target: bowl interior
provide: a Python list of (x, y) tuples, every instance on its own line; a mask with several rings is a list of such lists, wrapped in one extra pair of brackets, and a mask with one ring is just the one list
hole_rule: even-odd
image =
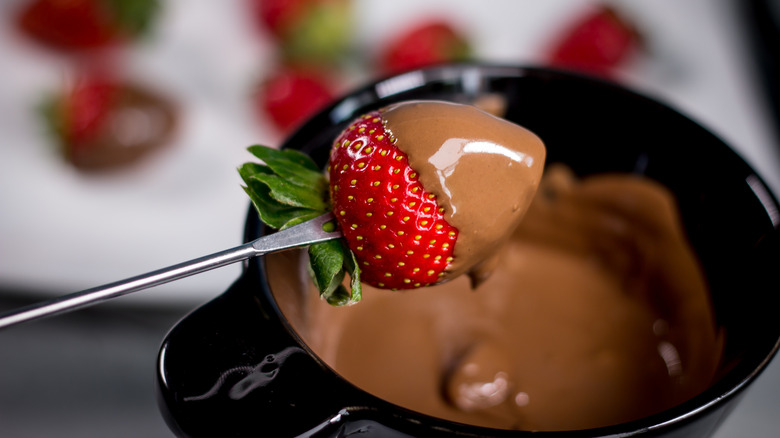
[[(780, 326), (768, 304), (777, 280), (772, 268), (778, 263), (777, 230), (778, 220), (777, 203), (766, 186), (750, 167), (713, 133), (667, 106), (609, 83), (548, 71), (507, 67), (476, 67), (462, 66), (413, 72), (381, 81), (353, 94), (310, 122), (287, 141), (284, 147), (297, 148), (308, 152), (324, 165), (333, 138), (354, 117), (392, 102), (414, 99), (437, 99), (468, 103), (492, 94), (505, 98), (506, 118), (530, 129), (542, 138), (548, 150), (547, 164), (564, 163), (580, 176), (615, 171), (641, 174), (668, 186), (676, 196), (687, 236), (701, 261), (711, 290), (717, 321), (726, 336), (725, 350), (717, 384), (698, 401), (729, 393), (749, 379), (777, 347)], [(292, 319), (297, 314), (290, 305), (284, 305)]]
[[(677, 428), (687, 424), (728, 402), (761, 371), (777, 349), (780, 329), (773, 304), (777, 284), (776, 267), (780, 261), (780, 248), (777, 235), (778, 203), (757, 174), (718, 137), (671, 108), (609, 83), (550, 71), (515, 67), (462, 65), (411, 72), (374, 83), (339, 100), (305, 124), (289, 138), (284, 147), (301, 149), (324, 167), (333, 138), (356, 116), (392, 102), (413, 99), (436, 99), (467, 103), (493, 93), (503, 98), (506, 105), (506, 118), (530, 129), (543, 139), (548, 149), (548, 164), (565, 163), (579, 176), (612, 171), (640, 173), (667, 186), (676, 196), (686, 233), (701, 262), (712, 294), (717, 322), (725, 335), (725, 350), (718, 377), (710, 389), (681, 406), (631, 424), (566, 436), (599, 436), (616, 433), (642, 434), (648, 428)], [(238, 284), (243, 285), (232, 296), (249, 294), (249, 298), (220, 298), (200, 309), (173, 329), (163, 347), (167, 361), (161, 361), (162, 403), (170, 424), (182, 431), (221, 421), (198, 418), (199, 406), (181, 402), (183, 388), (197, 382), (204, 388), (214, 384), (227, 369), (260, 357), (270, 341), (277, 352), (285, 344), (304, 348), (295, 332), (296, 319), (295, 300), (275, 298), (267, 283), (268, 265), (262, 260), (252, 260)], [(236, 306), (255, 306), (283, 340), (269, 341), (268, 336), (251, 335), (243, 322), (237, 321)], [(231, 408), (230, 418), (240, 423), (240, 431), (268, 430), (272, 423), (239, 420), (235, 402), (216, 394), (208, 399), (211, 411)], [(312, 410), (337, 412), (351, 401), (348, 388), (343, 398), (308, 394)], [(238, 411), (250, 413), (257, 407), (280, 403), (278, 394), (238, 400), (246, 404)], [(232, 354), (236, 359), (214, 358), (198, 353), (195, 368), (192, 350), (202, 348), (206, 338), (208, 344), (221, 343), (220, 354)], [(250, 211), (246, 238), (253, 239), (265, 231)], [(404, 422), (392, 415), (388, 422)], [(327, 366), (318, 362), (319, 369), (328, 372)], [(362, 402), (380, 403), (367, 397)], [(436, 424), (446, 429), (452, 425)], [(298, 400), (299, 407), (308, 403)]]

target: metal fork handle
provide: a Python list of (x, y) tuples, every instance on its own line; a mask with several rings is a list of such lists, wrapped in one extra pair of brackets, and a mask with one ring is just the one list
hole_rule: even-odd
[(257, 239), (239, 246), (123, 280), (73, 293), (0, 314), (0, 329), (21, 323), (80, 309), (117, 297), (163, 284), (254, 257), (342, 237), (341, 231), (323, 231), (323, 225), (333, 219), (333, 215), (329, 213), (306, 222)]

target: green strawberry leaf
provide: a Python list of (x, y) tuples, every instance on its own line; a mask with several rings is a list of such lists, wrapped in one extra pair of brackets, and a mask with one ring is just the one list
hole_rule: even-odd
[(320, 169), (311, 169), (317, 166), (308, 157), (298, 152), (304, 157), (298, 157), (285, 152), (289, 150), (279, 150), (259, 145), (249, 146), (248, 151), (261, 160), (276, 174), (292, 183), (302, 186), (309, 187), (316, 187), (324, 182)]
[[(316, 163), (307, 155), (299, 151), (291, 149), (287, 149), (281, 150), (268, 147), (261, 145), (253, 145), (248, 148), (248, 151), (271, 167), (275, 168), (273, 163), (288, 163), (303, 169), (314, 174), (311, 178), (317, 178), (322, 179), (322, 175), (320, 170)], [(295, 179), (298, 175), (290, 175)]]
[[(360, 273), (354, 253), (347, 248), (340, 239), (313, 245), (309, 248), (310, 262), (310, 270), (315, 284), (321, 290), (321, 295), (330, 305), (337, 306), (353, 305), (362, 299), (362, 287), (360, 281)], [(350, 291), (346, 289), (342, 283), (347, 271), (350, 275)]]
[(313, 274), (313, 281), (320, 291), (322, 296), (326, 298), (332, 294), (338, 287), (344, 279), (345, 272), (343, 266), (345, 258), (341, 242), (337, 240), (330, 240), (309, 246), (308, 252), (310, 257), (310, 264)]
[(249, 162), (244, 164), (238, 168), (239, 173), (243, 180), (247, 183), (254, 176), (258, 174), (273, 174), (273, 171), (267, 166), (257, 163)]
[(257, 184), (258, 187), (253, 187), (255, 184), (251, 184), (243, 188), (250, 198), (262, 222), (271, 227), (278, 230), (284, 229), (301, 222), (297, 219), (304, 217), (316, 217), (324, 213), (317, 211), (313, 212), (309, 209), (285, 206), (275, 202), (269, 202), (270, 197), (262, 192), (262, 189), (267, 187), (261, 184)]
[(318, 211), (313, 211), (309, 213), (302, 213), (285, 223), (279, 230), (285, 229), (313, 219), (325, 213)]
[[(243, 187), (257, 211), (259, 218), (270, 227), (282, 230), (312, 219), (329, 211), (328, 184), (325, 176), (308, 156), (295, 150), (278, 150), (262, 146), (256, 145), (248, 148), (249, 152), (261, 160), (264, 164), (251, 162), (245, 163), (238, 168), (239, 174), (246, 185)], [(340, 239), (313, 244), (309, 248), (309, 272), (314, 283), (319, 290), (322, 298), (332, 305), (337, 306), (352, 304), (362, 299), (362, 290), (360, 280), (360, 272), (354, 255)], [(347, 272), (350, 276), (350, 291), (343, 284)], [(333, 222), (325, 225), (333, 227)]]
[(350, 285), (351, 289), (350, 298), (348, 304), (356, 303), (362, 299), (362, 288), (360, 278), (361, 271), (359, 267), (354, 253), (348, 249), (345, 245), (342, 245), (345, 252), (348, 253), (344, 258), (344, 269), (350, 274)]
[[(318, 189), (310, 187), (301, 186), (294, 184), (275, 174), (272, 168), (267, 166), (255, 163), (246, 163), (239, 168), (239, 173), (246, 184), (256, 191), (261, 192), (272, 200), (282, 205), (293, 207), (300, 207), (325, 212), (328, 208), (324, 198), (327, 191), (323, 188)], [(266, 185), (267, 189), (258, 188), (258, 184)]]
[(340, 283), (337, 288), (331, 293), (326, 296), (323, 296), (327, 303), (335, 307), (339, 307), (348, 305), (352, 303), (351, 296), (345, 287)]
[(268, 186), (270, 190), (270, 196), (281, 203), (289, 206), (307, 208), (314, 210), (323, 211), (327, 211), (327, 204), (321, 194), (306, 187), (302, 187), (292, 183), (277, 175), (270, 175), (258, 173), (250, 178), (253, 180), (258, 181)]
[(319, 166), (314, 162), (310, 156), (304, 153), (297, 150), (291, 149), (284, 149), (280, 151), (288, 160), (295, 163), (314, 171), (320, 172)]
[(269, 187), (256, 179), (256, 176), (271, 171), (267, 167), (254, 163), (246, 163), (239, 168), (239, 174), (247, 185), (243, 188), (250, 198), (260, 218), (266, 224), (277, 229), (282, 229), (290, 226), (289, 223), (299, 217), (304, 216), (308, 216), (314, 213), (314, 216), (324, 213), (321, 211), (312, 211), (312, 209), (295, 207), (281, 203), (271, 197), (271, 191)]

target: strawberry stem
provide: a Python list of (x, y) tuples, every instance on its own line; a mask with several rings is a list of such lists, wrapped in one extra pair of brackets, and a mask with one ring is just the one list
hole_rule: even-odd
[[(298, 151), (288, 149), (280, 150), (259, 145), (249, 146), (248, 151), (263, 162), (246, 162), (237, 169), (245, 184), (243, 188), (252, 202), (261, 221), (270, 227), (281, 230), (324, 214), (331, 209), (327, 178), (310, 157)], [(346, 246), (341, 239), (314, 244), (309, 247), (309, 272), (323, 299), (335, 306), (354, 304), (362, 299), (362, 290), (360, 280), (360, 271), (354, 254)], [(350, 277), (350, 290), (342, 284), (347, 273)], [(335, 228), (335, 224), (331, 222), (328, 226)]]

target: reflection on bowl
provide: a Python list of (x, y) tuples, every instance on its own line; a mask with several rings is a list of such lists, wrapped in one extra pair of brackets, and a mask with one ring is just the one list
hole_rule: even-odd
[[(712, 339), (723, 354), (709, 386), (685, 397), (655, 413), (615, 425), (584, 425), (585, 429), (560, 432), (560, 436), (593, 437), (621, 434), (628, 436), (708, 436), (734, 404), (740, 391), (756, 377), (777, 349), (780, 328), (771, 311), (772, 271), (780, 256), (777, 238), (777, 203), (759, 177), (719, 139), (700, 126), (671, 109), (614, 85), (550, 71), (513, 67), (463, 65), (417, 71), (383, 80), (350, 94), (313, 118), (285, 143), (308, 153), (324, 166), (332, 139), (355, 115), (404, 99), (434, 99), (467, 102), (486, 96), (504, 106), (506, 117), (534, 131), (546, 142), (549, 166), (564, 164), (578, 179), (613, 172), (639, 174), (670, 191), (676, 200), (682, 227), (698, 258), (710, 292), (714, 322), (723, 338)], [(377, 397), (346, 381), (303, 341), (311, 339), (304, 326), (310, 316), (304, 298), (301, 275), (278, 275), (296, 265), (293, 252), (248, 263), (243, 274), (227, 292), (191, 314), (171, 330), (161, 349), (158, 378), (161, 407), (172, 429), (182, 436), (289, 435), (339, 436), (358, 431), (379, 436), (525, 436), (526, 432), (501, 430), (458, 423), (415, 412)], [(265, 232), (250, 211), (245, 236), (249, 239)], [(670, 374), (677, 369), (669, 348), (660, 352)], [(529, 401), (518, 393), (512, 396), (517, 404)], [(636, 397), (650, 397), (649, 389)]]

